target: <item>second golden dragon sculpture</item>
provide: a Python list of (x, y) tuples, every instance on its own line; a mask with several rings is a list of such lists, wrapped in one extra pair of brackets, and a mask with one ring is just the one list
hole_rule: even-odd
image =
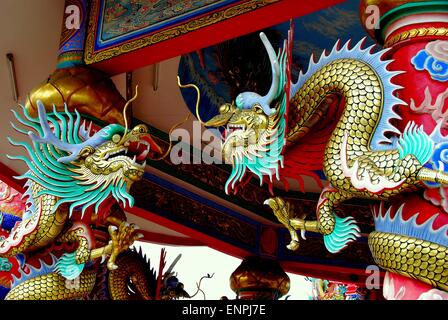
[[(224, 159), (234, 167), (226, 186), (226, 192), (247, 180), (247, 173), (252, 173), (259, 177), (262, 184), (265, 180), (272, 184), (273, 177), (279, 179), (299, 169), (297, 163), (308, 161), (295, 152), (295, 164), (288, 163), (292, 156), (285, 152), (302, 142), (308, 149), (312, 148), (311, 140), (317, 131), (326, 140), (326, 147), (322, 149), (322, 160), (309, 164), (322, 169), (328, 181), (320, 196), (317, 208), (317, 221), (308, 221), (294, 217), (288, 204), (277, 196), (264, 202), (271, 207), (277, 217), (289, 230), (292, 238), (289, 249), (296, 250), (300, 244), (296, 230), (317, 232), (323, 235), (326, 248), (331, 252), (338, 252), (359, 236), (359, 230), (353, 217), (339, 218), (334, 211), (342, 202), (355, 197), (378, 200), (385, 200), (392, 196), (417, 189), (427, 182), (448, 183), (448, 176), (445, 172), (432, 169), (428, 164), (434, 155), (435, 146), (446, 140), (438, 128), (431, 134), (425, 133), (421, 127), (410, 122), (402, 133), (393, 124), (394, 119), (399, 119), (393, 107), (404, 103), (394, 94), (399, 87), (391, 81), (399, 72), (388, 71), (390, 60), (381, 59), (387, 50), (373, 52), (373, 47), (362, 48), (363, 40), (351, 48), (349, 42), (342, 46), (338, 42), (329, 54), (323, 53), (318, 62), (311, 58), (307, 73), (300, 73), (297, 83), (290, 82), (288, 64), (291, 36), (277, 55), (265, 35), (261, 32), (260, 36), (270, 57), (272, 73), (272, 82), (268, 95), (262, 96), (253, 92), (245, 92), (238, 95), (233, 103), (222, 105), (217, 116), (205, 122), (206, 126), (217, 127), (226, 126), (222, 148)], [(323, 128), (325, 121), (329, 127)]]
[[(28, 155), (9, 157), (24, 161), (29, 170), (18, 178), (26, 180), (24, 197), (26, 208), (21, 221), (17, 222), (6, 238), (0, 238), (0, 257), (6, 258), (16, 256), (22, 263), (19, 273), (15, 275), (6, 299), (76, 299), (88, 296), (95, 284), (100, 261), (107, 259), (107, 269), (112, 272), (118, 268), (118, 262), (134, 241), (140, 237), (136, 226), (109, 214), (112, 203), (119, 202), (125, 207), (133, 205), (134, 199), (129, 193), (131, 184), (143, 177), (148, 152), (162, 153), (160, 147), (154, 142), (145, 125), (138, 125), (130, 130), (127, 125), (110, 124), (96, 131), (87, 125), (75, 109), (74, 115), (67, 110), (48, 112), (42, 102), (37, 101), (38, 117), (32, 117), (26, 108), (22, 107), (23, 115), (13, 111), (21, 126), (12, 125), (16, 130), (30, 138), (32, 142), (17, 142), (10, 139), (11, 144), (24, 148)], [(103, 239), (98, 239), (95, 233), (100, 232), (100, 226), (105, 230)], [(126, 120), (126, 109), (132, 98), (125, 107), (124, 116)]]

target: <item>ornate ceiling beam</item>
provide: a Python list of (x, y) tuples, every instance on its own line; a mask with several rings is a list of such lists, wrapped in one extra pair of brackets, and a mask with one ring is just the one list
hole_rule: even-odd
[[(265, 200), (271, 197), (267, 187), (260, 187), (255, 178), (250, 181), (245, 187), (240, 189), (237, 194), (230, 196), (226, 195), (224, 186), (231, 170), (230, 166), (224, 164), (220, 165), (212, 164), (207, 165), (187, 164), (180, 164), (176, 165), (167, 159), (162, 161), (147, 161), (150, 166), (175, 178), (183, 181), (234, 204), (272, 222), (278, 223), (270, 208), (263, 204)], [(299, 214), (310, 218), (315, 217), (315, 211), (320, 194), (312, 193), (305, 193), (275, 189), (275, 195), (284, 197), (294, 204)], [(343, 213), (351, 214), (356, 213), (362, 233), (369, 233), (374, 230), (373, 219), (369, 207), (371, 201), (358, 200), (355, 202), (348, 202), (343, 207)], [(158, 145), (165, 149), (169, 146), (167, 134), (147, 124), (151, 133)], [(137, 123), (143, 123), (138, 120), (133, 119)]]
[[(366, 266), (374, 264), (371, 257), (365, 236), (350, 245), (348, 249), (336, 255), (332, 255), (326, 251), (323, 242), (322, 236), (318, 234), (308, 233), (307, 240), (303, 242), (298, 251), (294, 252), (285, 249), (285, 245), (289, 240), (286, 230), (261, 223), (163, 179), (154, 175), (147, 173), (142, 181), (136, 182), (130, 191), (135, 199), (135, 207), (131, 208), (128, 212), (166, 227), (197, 240), (210, 247), (230, 255), (242, 258), (252, 255), (266, 256), (278, 259), (284, 263), (286, 269), (300, 274), (300, 265), (304, 266), (304, 274), (315, 276), (322, 273), (329, 267), (337, 270), (340, 275), (339, 280), (349, 280), (364, 279)], [(313, 273), (309, 273), (311, 269), (317, 270)], [(314, 268), (308, 267), (314, 264)]]

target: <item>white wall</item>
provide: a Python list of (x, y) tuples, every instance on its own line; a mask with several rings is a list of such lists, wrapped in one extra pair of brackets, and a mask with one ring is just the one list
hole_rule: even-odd
[(19, 149), (12, 149), (6, 139), (7, 136), (19, 136), (13, 132), (9, 122), (13, 120), (13, 115), (9, 110), (16, 107), (16, 103), (13, 99), (6, 59), (6, 55), (9, 51), (14, 54), (16, 73), (18, 82), (19, 102), (24, 103), (27, 93), (34, 87), (44, 81), (55, 68), (57, 60), (57, 55), (62, 24), (62, 20), (64, 9), (64, 0), (0, 0), (0, 7), (1, 18), (0, 23), (0, 128), (0, 161), (18, 171), (23, 171), (25, 167), (18, 161), (11, 161), (6, 158), (5, 153), (16, 154)]
[[(207, 300), (219, 300), (222, 296), (226, 296), (230, 299), (235, 299), (235, 294), (230, 288), (229, 278), (233, 271), (241, 264), (241, 260), (224, 254), (220, 252), (207, 247), (162, 246), (138, 241), (135, 245), (138, 249), (141, 247), (143, 252), (150, 258), (151, 266), (158, 272), (160, 256), (160, 250), (165, 247), (167, 254), (165, 271), (179, 254), (183, 254), (173, 270), (178, 273), (178, 280), (184, 284), (184, 289), (192, 296), (196, 291), (196, 283), (204, 276), (208, 274), (214, 274), (212, 278), (203, 280), (201, 286)], [(311, 293), (312, 286), (310, 282), (305, 280), (305, 277), (294, 274), (288, 273), (291, 281), (291, 288), (287, 295), (289, 300), (308, 300)], [(203, 300), (204, 296), (200, 293), (193, 300)]]

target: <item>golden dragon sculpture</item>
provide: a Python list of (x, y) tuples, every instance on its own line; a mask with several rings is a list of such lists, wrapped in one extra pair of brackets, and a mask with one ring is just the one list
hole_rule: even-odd
[[(387, 70), (390, 61), (381, 59), (387, 50), (373, 52), (373, 47), (363, 48), (364, 39), (351, 48), (349, 42), (342, 46), (338, 41), (330, 53), (323, 53), (318, 62), (311, 57), (307, 73), (300, 72), (297, 83), (291, 83), (289, 67), (291, 35), (277, 55), (265, 35), (261, 32), (260, 36), (271, 60), (272, 80), (269, 92), (264, 96), (251, 92), (244, 92), (238, 95), (234, 102), (221, 106), (219, 114), (203, 124), (210, 127), (224, 127), (222, 150), (224, 159), (234, 167), (226, 185), (226, 192), (248, 181), (246, 173), (251, 173), (260, 178), (260, 184), (266, 181), (272, 185), (273, 178), (280, 180), (286, 169), (290, 150), (299, 143), (307, 144), (313, 135), (313, 129), (320, 127), (322, 131), (328, 131), (325, 137), (326, 147), (322, 149), (322, 162), (313, 165), (322, 168), (329, 185), (321, 193), (317, 208), (317, 221), (308, 221), (294, 216), (289, 204), (279, 197), (270, 198), (264, 203), (271, 207), (279, 221), (289, 230), (292, 238), (288, 248), (296, 251), (300, 244), (296, 230), (317, 232), (323, 235), (326, 248), (333, 253), (340, 251), (359, 236), (360, 231), (352, 217), (339, 218), (335, 210), (343, 202), (352, 198), (386, 200), (393, 196), (418, 189), (426, 183), (434, 182), (448, 184), (448, 174), (440, 170), (435, 170), (427, 163), (433, 160), (435, 146), (447, 140), (440, 132), (440, 125), (430, 136), (420, 127), (410, 122), (402, 133), (392, 123), (399, 118), (393, 107), (404, 103), (394, 93), (400, 88), (391, 81), (399, 72)], [(322, 129), (326, 121), (329, 125)], [(297, 162), (306, 160), (296, 158)]]
[[(13, 156), (9, 158), (24, 161), (29, 170), (18, 178), (26, 180), (24, 198), (26, 202), (26, 211), (7, 237), (0, 238), (0, 258), (19, 256), (23, 262), (19, 274), (15, 275), (6, 299), (76, 299), (84, 297), (91, 292), (96, 282), (99, 264), (107, 258), (107, 267), (113, 279), (118, 266), (116, 262), (124, 259), (129, 248), (139, 236), (138, 227), (108, 213), (113, 203), (120, 202), (124, 207), (133, 205), (134, 199), (129, 193), (132, 183), (142, 178), (149, 152), (162, 153), (160, 147), (154, 142), (146, 125), (138, 125), (132, 129), (116, 124), (110, 124), (95, 132), (81, 117), (77, 111), (73, 114), (67, 110), (58, 112), (55, 107), (50, 115), (41, 101), (37, 101), (38, 117), (32, 117), (26, 108), (22, 107), (23, 115), (12, 111), (21, 126), (13, 125), (14, 129), (30, 138), (31, 142), (17, 142), (10, 139), (11, 144), (25, 148), (28, 156)], [(105, 240), (100, 242), (95, 235), (102, 227), (105, 231)], [(129, 104), (136, 96), (124, 107), (124, 119)], [(115, 274), (115, 279), (123, 279)], [(118, 273), (123, 275), (123, 269)]]

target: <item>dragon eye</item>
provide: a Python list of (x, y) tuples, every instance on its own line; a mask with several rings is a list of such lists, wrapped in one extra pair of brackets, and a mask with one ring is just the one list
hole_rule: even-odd
[(119, 134), (115, 134), (114, 136), (113, 134), (112, 140), (114, 143), (118, 143), (121, 139), (121, 136)]
[(229, 113), (227, 112), (231, 111), (231, 104), (226, 103), (226, 104), (221, 105), (219, 109), (219, 112), (222, 114)]
[(258, 104), (255, 104), (252, 108), (252, 110), (258, 113), (262, 113), (263, 112), (263, 108)]
[(136, 135), (137, 134), (147, 133), (148, 131), (147, 127), (144, 125), (139, 125), (137, 126), (133, 129), (133, 131)]

